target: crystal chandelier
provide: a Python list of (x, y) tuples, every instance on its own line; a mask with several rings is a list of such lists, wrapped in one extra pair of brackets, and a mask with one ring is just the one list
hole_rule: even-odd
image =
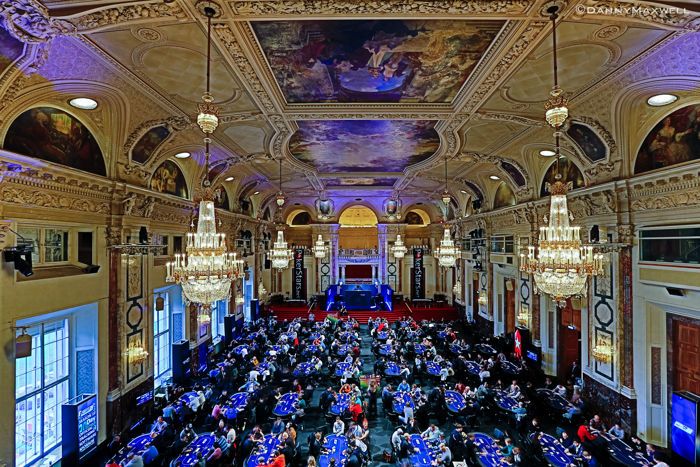
[(128, 348), (126, 352), (127, 359), (130, 364), (140, 364), (147, 360), (149, 353), (145, 350), (143, 346), (139, 344), (131, 344)]
[(200, 311), (197, 316), (197, 323), (201, 326), (205, 326), (210, 324), (211, 322), (211, 315), (206, 311), (208, 310), (200, 310)]
[[(187, 233), (186, 254), (175, 254), (175, 260), (166, 264), (166, 281), (180, 284), (187, 301), (203, 305), (205, 311), (209, 309), (212, 303), (227, 298), (230, 293), (231, 282), (240, 276), (242, 268), (242, 261), (236, 259), (236, 254), (227, 252), (225, 234), (217, 233), (213, 193), (209, 179), (210, 136), (218, 124), (217, 110), (213, 104), (210, 92), (210, 78), (211, 19), (215, 11), (210, 7), (204, 7), (207, 18), (207, 70), (206, 91), (204, 97), (205, 104), (199, 106), (200, 113), (197, 117), (197, 121), (205, 135), (205, 174), (203, 183), (204, 191), (199, 207), (199, 213), (196, 232)], [(197, 318), (206, 319), (208, 313), (201, 313)]]
[(277, 241), (274, 242), (273, 249), (269, 251), (268, 255), (274, 269), (286, 269), (293, 257), (292, 252), (288, 247), (287, 243), (284, 239), (283, 233), (281, 230), (277, 232)]
[(236, 294), (235, 300), (235, 304), (238, 305), (243, 305), (245, 302), (245, 300), (242, 294), (240, 292)]
[(440, 246), (436, 249), (435, 256), (438, 260), (439, 265), (443, 267), (454, 267), (460, 252), (458, 248), (456, 248), (455, 244), (451, 237), (449, 228), (445, 228), (443, 238), (440, 242)]
[(596, 345), (592, 348), (591, 354), (594, 359), (599, 362), (608, 364), (612, 362), (613, 356), (613, 349), (611, 345), (607, 343), (601, 342)]
[[(560, 130), (565, 120), (558, 117), (550, 121), (549, 115), (547, 119), (555, 129), (556, 174), (554, 184), (548, 186), (551, 196), (549, 220), (543, 219), (549, 224), (540, 228), (538, 247), (529, 246), (527, 255), (521, 254), (520, 270), (534, 275), (535, 292), (542, 291), (550, 296), (560, 306), (565, 306), (568, 297), (585, 295), (588, 276), (603, 274), (602, 254), (594, 254), (592, 246), (583, 246), (580, 237), (580, 227), (572, 227), (569, 223), (572, 218), (567, 205), (567, 193), (569, 185), (562, 182), (559, 168), (560, 162)], [(554, 69), (555, 88), (558, 89), (556, 59), (556, 30), (557, 6), (549, 9), (553, 25)], [(568, 115), (568, 110), (564, 107), (556, 115)]]
[(327, 247), (325, 243), (321, 234), (319, 234), (313, 248), (312, 248), (315, 257), (320, 259), (325, 257), (327, 253)]
[(402, 240), (400, 234), (398, 234), (393, 246), (391, 247), (391, 251), (395, 259), (402, 259), (406, 255), (407, 249)]
[(462, 285), (460, 280), (458, 279), (456, 283), (454, 285), (452, 290), (454, 295), (459, 298), (462, 294)]

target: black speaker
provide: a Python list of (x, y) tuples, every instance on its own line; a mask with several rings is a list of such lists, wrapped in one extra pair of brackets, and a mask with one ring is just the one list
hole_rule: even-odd
[(227, 346), (233, 340), (234, 336), (236, 323), (235, 316), (231, 315), (225, 315), (224, 318), (224, 339)]
[(14, 263), (14, 269), (18, 271), (23, 275), (27, 277), (33, 275), (32, 258), (32, 251), (30, 246), (19, 246), (10, 248), (4, 250), (4, 261), (10, 263)]
[(98, 272), (101, 266), (92, 264), (84, 268), (83, 271), (84, 272), (88, 274), (93, 274)]
[(146, 227), (142, 226), (139, 230), (139, 243), (142, 244), (148, 244), (148, 232)]
[(181, 384), (186, 381), (189, 367), (190, 351), (188, 340), (182, 340), (172, 344), (172, 367), (173, 381), (177, 384)]

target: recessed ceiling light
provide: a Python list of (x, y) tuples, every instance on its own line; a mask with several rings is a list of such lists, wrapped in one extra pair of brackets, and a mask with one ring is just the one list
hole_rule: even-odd
[(362, 198), (355, 198), (355, 201), (362, 201)]
[(236, 178), (232, 176), (228, 176), (230, 177), (226, 177), (225, 180), (225, 181), (229, 182), (234, 180)]
[(544, 157), (552, 157), (556, 155), (556, 152), (551, 150), (545, 149), (540, 151), (539, 150), (539, 154)]
[(492, 180), (500, 180), (500, 177), (499, 177), (495, 175), (491, 175), (488, 177)]
[(300, 206), (302, 204), (298, 202), (297, 202), (293, 204), (296, 206)]
[(179, 159), (185, 159), (190, 157), (191, 156), (190, 152), (182, 152), (175, 154), (175, 157)]
[(257, 195), (261, 192), (257, 191), (256, 191), (252, 194), (255, 195)]
[(89, 98), (81, 97), (77, 97), (79, 98), (74, 98), (69, 101), (69, 104), (74, 107), (85, 110), (92, 110), (97, 108), (98, 104), (96, 100)]
[(463, 194), (467, 194), (467, 191), (465, 190), (461, 190), (459, 191)]
[(657, 107), (660, 106), (664, 106), (670, 104), (674, 102), (678, 99), (678, 96), (671, 94), (659, 94), (650, 97), (646, 100), (648, 105)]

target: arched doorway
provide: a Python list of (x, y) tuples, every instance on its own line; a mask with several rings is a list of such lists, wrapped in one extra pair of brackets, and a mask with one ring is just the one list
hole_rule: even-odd
[(378, 242), (377, 216), (370, 208), (360, 205), (354, 205), (345, 209), (341, 214), (339, 220), (338, 253), (339, 261), (339, 276), (343, 281), (356, 282), (372, 282), (377, 276), (380, 263), (379, 259)]

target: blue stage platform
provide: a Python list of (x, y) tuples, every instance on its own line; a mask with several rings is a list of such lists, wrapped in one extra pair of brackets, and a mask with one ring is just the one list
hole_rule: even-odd
[(390, 286), (384, 284), (380, 285), (364, 284), (334, 284), (329, 287), (326, 292), (326, 311), (332, 311), (339, 310), (343, 304), (348, 311), (358, 310), (377, 311), (393, 311), (392, 299), (393, 291)]

